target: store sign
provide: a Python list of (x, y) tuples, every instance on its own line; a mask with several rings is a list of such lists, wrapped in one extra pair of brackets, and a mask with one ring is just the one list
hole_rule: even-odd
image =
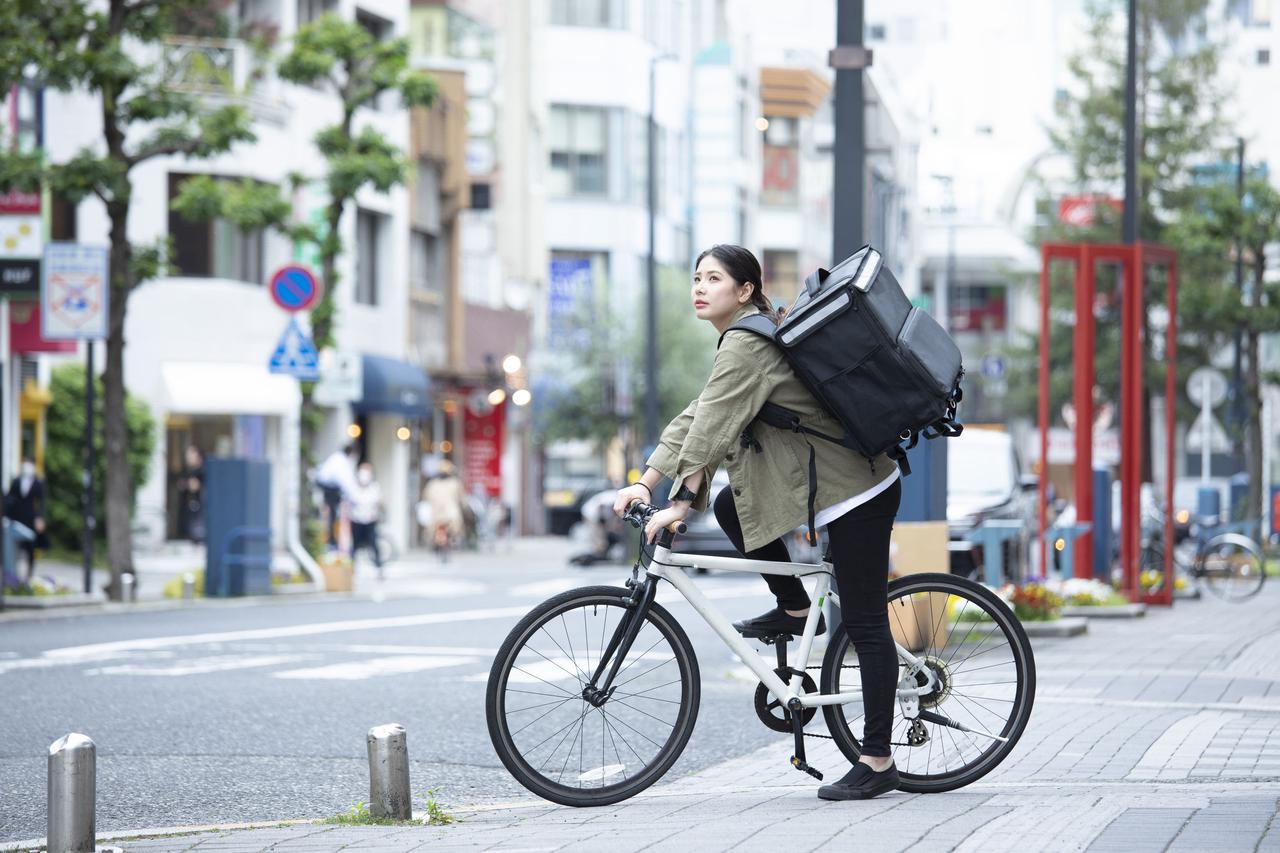
[(504, 401), (496, 406), (474, 407), (470, 405), (464, 406), (464, 425), (463, 481), (469, 491), (479, 484), (487, 495), (497, 497), (501, 495), (501, 460), (504, 437), (503, 430), (506, 405)]
[(1060, 199), (1058, 211), (1060, 221), (1064, 224), (1076, 227), (1087, 227), (1092, 225), (1096, 222), (1098, 209), (1102, 207), (1110, 207), (1118, 213), (1123, 213), (1123, 201), (1119, 199), (1091, 195), (1089, 196), (1067, 196)]
[(40, 290), (40, 260), (43, 249), (43, 224), (41, 216), (41, 199), (39, 194), (16, 191), (0, 192), (0, 293), (37, 295)]

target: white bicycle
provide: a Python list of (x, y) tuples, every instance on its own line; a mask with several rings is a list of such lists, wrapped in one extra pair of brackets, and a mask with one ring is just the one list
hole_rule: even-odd
[[(793, 766), (821, 780), (822, 774), (805, 762), (804, 729), (821, 706), (830, 736), (851, 763), (859, 760), (862, 707), (857, 655), (845, 632), (835, 625), (821, 665), (809, 667), (820, 610), (828, 596), (837, 603), (831, 563), (788, 563), (671, 553), (670, 546), (684, 524), (677, 524), (641, 555), (625, 588), (596, 586), (568, 590), (536, 606), (508, 635), (492, 664), (486, 698), (487, 721), (493, 746), (507, 769), (530, 791), (553, 802), (574, 806), (601, 806), (630, 798), (661, 778), (678, 758), (692, 733), (700, 702), (700, 671), (688, 636), (669, 611), (653, 600), (659, 580), (669, 581), (739, 659), (761, 680), (756, 692), (756, 713), (768, 728), (795, 736)], [(1012, 750), (1030, 718), (1035, 690), (1035, 661), (1026, 633), (1008, 606), (984, 586), (946, 574), (919, 574), (896, 579), (889, 584), (889, 613), (899, 661), (897, 704), (891, 744), (904, 791), (925, 793), (951, 790), (973, 782), (997, 766)], [(753, 636), (776, 649), (776, 668), (755, 651), (706, 597), (686, 570), (696, 568), (813, 578), (813, 601), (793, 667), (786, 662), (791, 634)], [(640, 528), (657, 509), (637, 501), (625, 517)], [(821, 690), (808, 673), (820, 669)]]

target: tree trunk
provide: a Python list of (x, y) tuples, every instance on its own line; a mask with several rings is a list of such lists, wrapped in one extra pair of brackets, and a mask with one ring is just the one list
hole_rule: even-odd
[[(1244, 376), (1246, 399), (1246, 423), (1247, 473), (1248, 477), (1247, 502), (1243, 520), (1250, 521), (1262, 517), (1263, 503), (1263, 447), (1260, 348), (1260, 335), (1258, 329), (1252, 322), (1245, 326), (1247, 359)], [(1265, 245), (1254, 247), (1254, 282), (1250, 300), (1251, 312), (1255, 317), (1262, 306), (1263, 279), (1265, 272)]]
[(108, 558), (111, 574), (109, 594), (113, 600), (121, 600), (123, 594), (121, 575), (134, 572), (131, 536), (131, 510), (133, 505), (128, 464), (128, 439), (124, 400), (125, 394), (123, 371), (124, 325), (131, 273), (132, 251), (126, 232), (128, 202), (114, 202), (107, 207), (111, 221), (110, 238), (110, 292), (105, 369), (103, 375), (103, 427), (106, 469), (105, 511)]

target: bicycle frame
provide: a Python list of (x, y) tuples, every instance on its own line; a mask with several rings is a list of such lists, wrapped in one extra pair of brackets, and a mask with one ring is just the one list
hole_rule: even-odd
[[(804, 707), (843, 704), (861, 700), (861, 691), (831, 694), (806, 694), (802, 687), (802, 675), (808, 666), (821, 610), (827, 596), (839, 603), (838, 595), (832, 589), (832, 565), (826, 562), (819, 564), (780, 562), (671, 553), (668, 545), (669, 537), (661, 537), (646, 571), (649, 585), (637, 605), (633, 623), (637, 629), (653, 597), (652, 585), (658, 578), (670, 582), (745, 666), (751, 670), (775, 697), (788, 706), (794, 699)], [(706, 596), (684, 569), (703, 568), (729, 571), (799, 577), (816, 575), (811, 600), (818, 602), (809, 610), (790, 682), (785, 684), (772, 668), (732, 626), (728, 619)], [(936, 676), (921, 660), (895, 641), (897, 656), (907, 667), (897, 692), (899, 700), (915, 699), (937, 688)], [(609, 645), (592, 680), (593, 687), (615, 651), (620, 653), (612, 668), (616, 670), (618, 660), (627, 653), (636, 631), (625, 628), (623, 622)], [(921, 671), (928, 677), (925, 685), (904, 688), (901, 683), (914, 682)], [(607, 694), (613, 671), (598, 689)]]

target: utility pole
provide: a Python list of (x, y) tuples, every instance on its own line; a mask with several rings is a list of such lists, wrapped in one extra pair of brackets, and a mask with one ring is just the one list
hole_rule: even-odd
[[(1138, 7), (1137, 0), (1128, 0), (1128, 23), (1125, 103), (1124, 146), (1125, 181), (1124, 186), (1123, 242), (1131, 245), (1137, 242), (1138, 238), (1137, 121), (1137, 47)], [(1139, 269), (1133, 280), (1140, 282), (1143, 274)]]
[(862, 246), (865, 234), (864, 223), (865, 113), (863, 69), (871, 65), (872, 55), (864, 46), (864, 0), (837, 0), (837, 45), (830, 55), (829, 65), (836, 70), (834, 105), (835, 142), (834, 146), (833, 227), (832, 264), (838, 263)]
[(646, 310), (646, 384), (644, 441), (649, 448), (655, 446), (658, 438), (657, 337), (656, 226), (657, 189), (656, 174), (656, 156), (657, 128), (655, 119), (656, 99), (656, 65), (661, 56), (656, 54), (650, 59), (649, 74), (649, 106), (647, 136), (648, 157), (647, 172), (647, 212), (648, 242)]

